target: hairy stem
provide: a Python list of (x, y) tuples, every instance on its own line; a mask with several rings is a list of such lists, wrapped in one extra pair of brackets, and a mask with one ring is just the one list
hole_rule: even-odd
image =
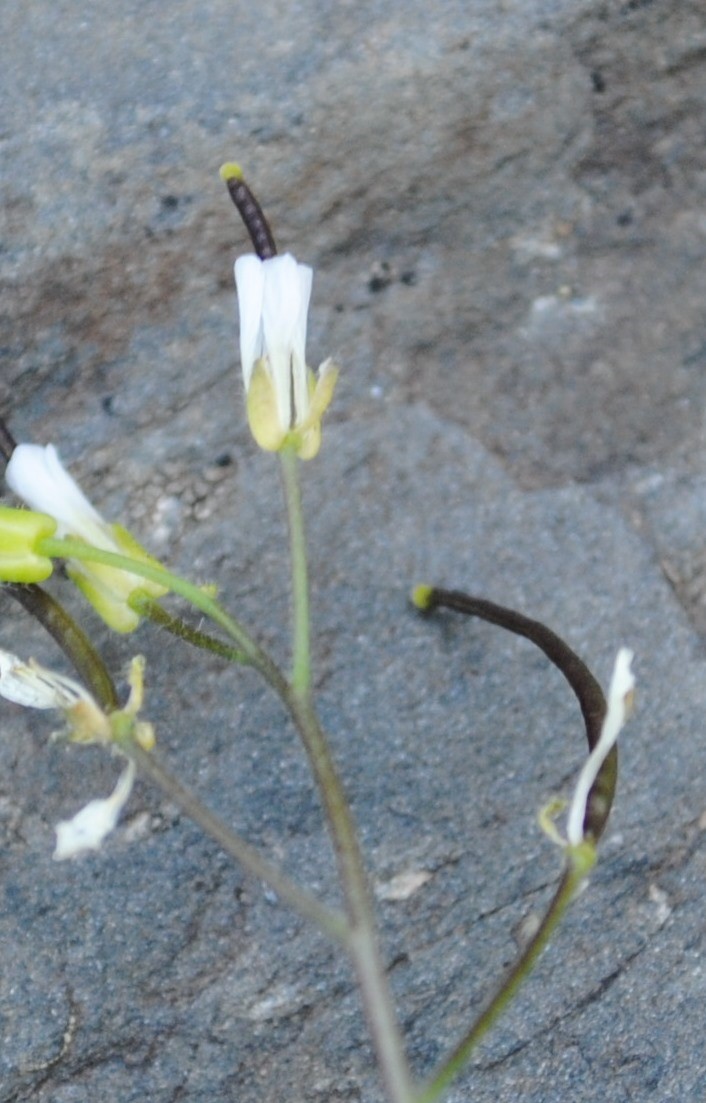
[(193, 646), (219, 656), (233, 663), (249, 665), (250, 661), (244, 651), (232, 647), (202, 631), (194, 628), (182, 620), (167, 613), (158, 601), (139, 590), (128, 599), (128, 605), (140, 616), (150, 620), (156, 625)]

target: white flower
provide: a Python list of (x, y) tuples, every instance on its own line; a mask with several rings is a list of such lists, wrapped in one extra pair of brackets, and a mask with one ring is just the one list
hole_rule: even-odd
[(98, 850), (104, 839), (115, 827), (121, 812), (131, 793), (135, 774), (134, 764), (130, 761), (119, 779), (113, 793), (107, 798), (94, 800), (85, 805), (71, 820), (59, 822), (56, 827), (57, 842), (53, 857), (57, 860), (64, 860), (87, 850)]
[(338, 371), (329, 359), (319, 367), (318, 378), (307, 368), (305, 352), (307, 321), (313, 274), (312, 268), (297, 263), (293, 256), (286, 254), (263, 260), (252, 254), (241, 257), (234, 263), (240, 320), (240, 350), (250, 426), (257, 443), (266, 450), (276, 451), (291, 443), (302, 458), (312, 458), (319, 451), (321, 418), (331, 400)]
[(116, 550), (115, 543), (111, 536), (109, 527), (85, 496), (75, 481), (63, 466), (54, 445), (19, 444), (14, 450), (6, 469), (5, 477), (9, 488), (33, 510), (47, 514), (57, 521), (57, 535), (62, 536), (69, 535), (78, 537), (87, 543), (105, 550)]
[(626, 648), (620, 648), (615, 662), (608, 695), (607, 710), (599, 739), (581, 770), (567, 818), (567, 837), (569, 845), (578, 846), (584, 839), (583, 827), (589, 793), (603, 765), (630, 713), (635, 682), (631, 667), (633, 652)]
[[(63, 466), (54, 445), (19, 444), (14, 450), (5, 472), (7, 484), (32, 510), (49, 515), (57, 522), (57, 536), (76, 538), (93, 547), (145, 562), (156, 563), (124, 528), (104, 520)], [(118, 632), (128, 632), (137, 627), (140, 617), (128, 606), (128, 600), (134, 591), (138, 590), (154, 597), (162, 596), (166, 591), (163, 587), (116, 568), (71, 559), (68, 574), (108, 624)]]

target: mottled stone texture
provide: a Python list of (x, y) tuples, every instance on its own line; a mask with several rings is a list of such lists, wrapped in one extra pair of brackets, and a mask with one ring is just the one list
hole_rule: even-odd
[[(706, 555), (706, 274), (706, 14), (701, 0), (475, 0), (324, 2), (4, 0), (0, 10), (1, 408), (20, 439), (53, 440), (105, 515), (123, 519), (161, 557), (198, 580), (211, 581), (280, 656), (286, 656), (287, 584), (276, 464), (255, 452), (244, 419), (237, 366), (231, 264), (246, 238), (216, 172), (222, 160), (239, 159), (269, 213), (280, 245), (316, 267), (309, 345), (313, 363), (333, 353), (344, 367), (319, 460), (307, 469), (320, 701), (369, 855), (388, 961), (416, 1070), (429, 1070), (515, 952), (518, 924), (548, 897), (560, 860), (534, 824), (543, 799), (568, 790), (583, 751), (578, 713), (562, 681), (528, 645), (475, 622), (418, 619), (405, 605), (409, 586), (421, 580), (461, 587), (518, 607), (558, 629), (606, 681), (619, 644), (635, 648), (640, 706), (624, 740), (619, 798), (597, 872), (529, 984), (448, 1097), (456, 1103), (681, 1103), (706, 1099), (703, 1017)], [(380, 1100), (380, 1090), (349, 970), (315, 934), (242, 873), (150, 787), (138, 785), (121, 828), (99, 855), (61, 866), (51, 861), (52, 824), (111, 787), (118, 767), (101, 753), (47, 743), (51, 721), (4, 704), (0, 744), (0, 1103), (261, 1103)], [(299, 746), (254, 675), (187, 652), (154, 631), (110, 639), (84, 612), (116, 673), (138, 649), (148, 657), (148, 705), (165, 759), (252, 841), (330, 899), (336, 892), (328, 844)], [(0, 643), (57, 665), (56, 650), (5, 598)], [(419, 874), (417, 890), (400, 900), (389, 882), (400, 873)]]

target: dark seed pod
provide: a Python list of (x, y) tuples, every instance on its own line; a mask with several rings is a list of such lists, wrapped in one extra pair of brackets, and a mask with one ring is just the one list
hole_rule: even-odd
[(258, 201), (244, 179), (240, 167), (233, 163), (228, 163), (221, 167), (220, 174), (251, 238), (255, 252), (263, 260), (275, 257), (277, 251), (271, 229)]

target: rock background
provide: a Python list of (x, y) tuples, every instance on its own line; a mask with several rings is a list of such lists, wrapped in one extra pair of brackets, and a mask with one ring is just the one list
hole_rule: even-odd
[[(455, 1101), (682, 1101), (706, 1097), (702, 1032), (704, 997), (704, 633), (706, 629), (706, 205), (706, 16), (699, 0), (521, 0), (420, 3), (143, 2), (7, 0), (0, 14), (0, 187), (2, 191), (0, 405), (18, 439), (52, 440), (104, 514), (122, 519), (175, 568), (220, 585), (230, 604), (284, 657), (288, 595), (276, 465), (255, 452), (241, 414), (230, 265), (247, 240), (216, 173), (222, 160), (239, 159), (270, 216), (279, 244), (317, 267), (308, 347), (314, 362), (333, 352), (344, 366), (320, 461), (307, 467), (321, 705), (366, 843), (389, 962), (416, 1070), (428, 1071), (515, 952), (514, 931), (551, 891), (559, 859), (534, 825), (546, 796), (568, 790), (583, 751), (576, 709), (561, 681), (528, 646), (483, 625), (446, 618), (424, 623), (405, 608), (409, 585), (423, 579), (461, 587), (518, 607), (558, 629), (606, 681), (619, 643), (635, 648), (641, 704), (624, 740), (618, 802), (597, 872), (532, 979), (448, 1097)], [(1, 1102), (333, 1100), (379, 1100), (379, 1088), (349, 971), (314, 934), (237, 869), (150, 788), (138, 784), (123, 825), (99, 855), (65, 865), (51, 862), (53, 824), (111, 786), (117, 767), (100, 753), (47, 743), (47, 718), (4, 705), (0, 746)], [(327, 843), (299, 749), (254, 677), (187, 654), (147, 629), (127, 641), (97, 633), (116, 672), (137, 648), (148, 656), (149, 708), (165, 758), (241, 831), (322, 893), (336, 893)], [(3, 599), (2, 646), (57, 664), (51, 644)], [(389, 900), (392, 877), (409, 870), (430, 876), (407, 900)]]

